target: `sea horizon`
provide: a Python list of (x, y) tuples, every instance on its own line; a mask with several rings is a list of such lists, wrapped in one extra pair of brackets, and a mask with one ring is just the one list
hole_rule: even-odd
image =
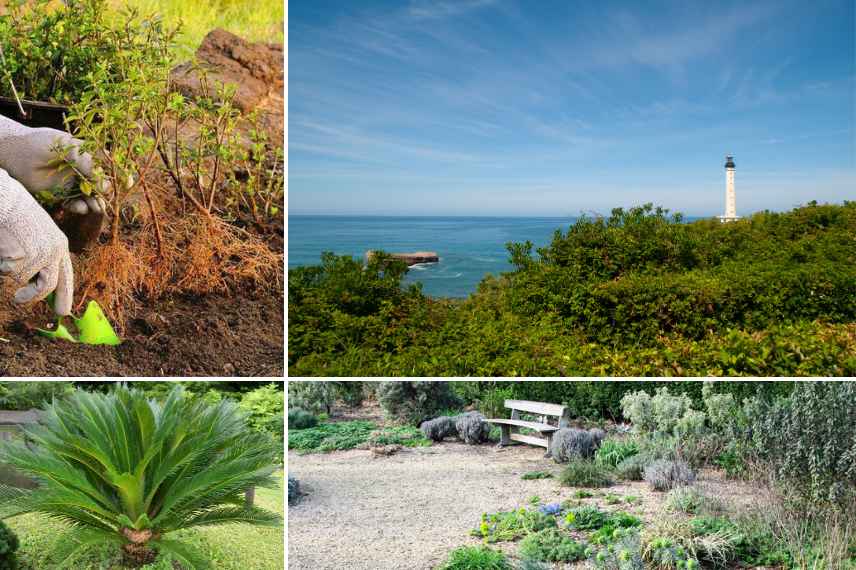
[[(473, 293), (487, 274), (497, 275), (513, 270), (506, 247), (506, 243), (531, 241), (536, 249), (550, 244), (556, 230), (565, 231), (582, 216), (421, 216), (288, 214), (288, 268), (320, 264), (321, 253), (327, 251), (362, 259), (368, 250), (382, 250), (392, 253), (423, 251), (437, 252), (440, 262), (412, 265), (404, 279), (404, 284), (421, 283), (425, 294), (434, 297), (463, 298)], [(686, 216), (685, 221), (690, 222), (704, 217)]]

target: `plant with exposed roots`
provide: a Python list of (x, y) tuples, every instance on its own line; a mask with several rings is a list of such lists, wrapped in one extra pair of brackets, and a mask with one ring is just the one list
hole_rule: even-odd
[(143, 392), (122, 386), (107, 394), (78, 391), (68, 398), (48, 404), (41, 413), (39, 423), (25, 429), (25, 441), (7, 442), (0, 447), (0, 460), (38, 482), (35, 489), (19, 489), (0, 484), (0, 516), (6, 518), (36, 512), (66, 523), (71, 528), (58, 542), (53, 557), (66, 565), (88, 547), (108, 543), (121, 550), (125, 564), (135, 568), (154, 561), (158, 553), (169, 554), (189, 570), (207, 567), (207, 562), (196, 550), (168, 537), (170, 533), (187, 528), (235, 523), (278, 525), (281, 521), (277, 514), (246, 505), (243, 494), (248, 488), (276, 485), (272, 473), (281, 451), (269, 436), (249, 430), (245, 417), (234, 402), (226, 399), (214, 405), (186, 397), (181, 387), (174, 388), (162, 403), (147, 399)]

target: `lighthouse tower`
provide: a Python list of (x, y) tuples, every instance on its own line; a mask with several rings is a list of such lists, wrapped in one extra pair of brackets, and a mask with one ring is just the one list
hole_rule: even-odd
[(725, 167), (726, 171), (726, 185), (725, 214), (719, 218), (723, 222), (737, 221), (739, 218), (736, 213), (736, 199), (734, 182), (735, 166), (732, 156), (728, 155), (726, 159)]

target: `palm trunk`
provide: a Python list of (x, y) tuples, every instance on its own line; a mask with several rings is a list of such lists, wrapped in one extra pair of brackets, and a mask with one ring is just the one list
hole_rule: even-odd
[(122, 562), (125, 567), (130, 568), (138, 568), (154, 562), (156, 558), (156, 552), (145, 543), (139, 544), (128, 543), (122, 546), (123, 553)]
[(122, 533), (130, 542), (122, 545), (123, 557), (123, 565), (129, 568), (138, 568), (154, 562), (156, 558), (156, 552), (148, 544), (149, 540), (154, 537), (153, 532), (147, 529), (138, 531), (128, 528), (123, 528)]

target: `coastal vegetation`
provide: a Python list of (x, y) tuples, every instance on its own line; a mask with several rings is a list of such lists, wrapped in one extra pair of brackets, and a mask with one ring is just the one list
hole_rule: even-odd
[(856, 375), (856, 201), (838, 205), (808, 204), (785, 213), (761, 212), (728, 225), (712, 219), (686, 223), (682, 216), (651, 205), (615, 210), (607, 218), (582, 217), (565, 231), (558, 229), (549, 245), (534, 252), (531, 242), (507, 244), (513, 271), (497, 276), (486, 275), (475, 293), (463, 300), (429, 298), (418, 285), (402, 286), (406, 265), (380, 253), (366, 263), (349, 257), (323, 253), (320, 265), (289, 269), (289, 373), (294, 376), (453, 376), (702, 375), (824, 375)]

